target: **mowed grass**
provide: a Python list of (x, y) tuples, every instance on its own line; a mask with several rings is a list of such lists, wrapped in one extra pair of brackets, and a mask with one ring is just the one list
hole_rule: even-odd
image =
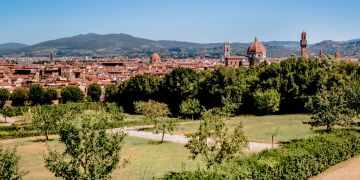
[[(230, 132), (237, 126), (242, 123), (244, 131), (246, 135), (250, 141), (270, 143), (272, 134), (278, 129), (278, 135), (275, 136), (274, 140), (275, 142), (286, 141), (297, 139), (307, 138), (316, 135), (309, 125), (303, 124), (304, 121), (308, 121), (311, 117), (309, 115), (301, 114), (292, 114), (290, 115), (279, 115), (257, 116), (242, 116), (232, 117), (225, 121), (226, 125)], [(181, 124), (178, 128), (175, 133), (178, 134), (184, 134), (189, 133), (196, 132), (199, 126), (199, 121), (192, 123)]]
[[(159, 178), (169, 171), (181, 171), (183, 167), (187, 170), (192, 170), (204, 165), (199, 161), (193, 161), (188, 158), (190, 152), (181, 144), (167, 142), (159, 144), (155, 141), (140, 138), (130, 137), (126, 137), (120, 157), (129, 159), (130, 163), (125, 169), (118, 168), (112, 175), (113, 179), (150, 179), (153, 177)], [(288, 141), (293, 139), (308, 138), (317, 134), (311, 130), (309, 125), (303, 124), (303, 121), (309, 120), (310, 116), (300, 114), (298, 115), (282, 115), (260, 116), (243, 116), (233, 117), (225, 121), (230, 132), (240, 123), (243, 123), (244, 130), (250, 141), (265, 142), (271, 142), (271, 135), (278, 127), (279, 131), (275, 137), (275, 141)], [(58, 142), (58, 139), (44, 142), (33, 140), (39, 137), (33, 137), (31, 138), (1, 140), (0, 143), (6, 147), (12, 147), (17, 146), (17, 153), (21, 156), (20, 165), (20, 169), (29, 173), (23, 179), (57, 179), (44, 166), (43, 156), (47, 151), (47, 147), (60, 151), (64, 150), (64, 146)], [(175, 134), (183, 134), (196, 131), (199, 126), (199, 121), (194, 121), (181, 124)], [(127, 115), (125, 119), (134, 121), (141, 119), (141, 116), (133, 115)]]
[[(113, 179), (150, 179), (153, 177), (161, 177), (166, 173), (170, 171), (179, 171), (183, 169), (190, 170), (196, 169), (201, 163), (197, 161), (193, 161), (188, 158), (189, 154), (188, 150), (181, 144), (167, 142), (159, 144), (155, 141), (132, 137), (126, 137), (121, 153), (121, 157), (124, 158), (129, 159), (130, 163), (124, 169), (118, 168), (112, 175)], [(55, 179), (57, 178), (44, 167), (43, 155), (47, 152), (47, 147), (63, 152), (64, 146), (58, 142), (58, 139), (54, 139), (50, 141), (43, 142), (34, 140), (22, 139), (17, 139), (15, 140), (6, 140), (0, 141), (5, 147), (12, 147), (17, 146), (17, 154), (21, 156), (20, 165), (20, 169), (29, 173), (24, 176), (24, 179), (34, 180), (41, 179)]]

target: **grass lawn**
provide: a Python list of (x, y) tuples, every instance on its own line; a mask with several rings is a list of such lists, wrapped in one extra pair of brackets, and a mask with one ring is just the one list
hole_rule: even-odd
[[(288, 115), (280, 115), (258, 116), (241, 116), (233, 117), (225, 121), (226, 125), (231, 132), (238, 124), (242, 122), (245, 134), (246, 134), (250, 141), (263, 142), (271, 143), (271, 134), (278, 128), (279, 130), (277, 135), (274, 140), (278, 142), (281, 141), (288, 141), (294, 139), (307, 138), (315, 135), (315, 133), (311, 130), (309, 125), (303, 124), (303, 121), (306, 121), (310, 119), (310, 115), (298, 114), (292, 114)], [(195, 123), (181, 124), (178, 128), (175, 134), (184, 134), (197, 131), (199, 125), (199, 121)]]
[[(167, 142), (160, 144), (156, 142), (145, 139), (130, 137), (126, 137), (121, 154), (123, 158), (129, 159), (130, 163), (128, 166), (123, 169), (117, 169), (112, 175), (114, 179), (151, 179), (151, 177), (161, 177), (165, 173), (171, 171), (178, 171), (182, 170), (182, 163), (186, 164), (184, 169), (189, 170), (197, 168), (199, 163), (188, 159), (188, 150), (181, 144)], [(16, 139), (14, 140), (6, 140), (0, 141), (5, 147), (12, 147), (17, 146), (17, 154), (21, 156), (20, 165), (20, 169), (29, 172), (23, 179), (57, 179), (44, 167), (43, 156), (47, 151), (47, 146), (59, 150), (63, 150), (63, 146), (59, 144), (57, 139), (51, 140), (53, 141), (41, 142), (32, 140)]]
[[(129, 159), (130, 163), (125, 169), (118, 169), (112, 174), (114, 179), (151, 179), (151, 177), (160, 177), (170, 171), (181, 171), (185, 163), (184, 170), (191, 170), (196, 169), (201, 162), (189, 160), (189, 151), (181, 144), (167, 142), (160, 144), (150, 140), (132, 137), (126, 137), (121, 153), (121, 157)], [(233, 117), (226, 121), (226, 125), (231, 132), (237, 124), (243, 122), (244, 130), (250, 141), (265, 142), (271, 142), (271, 135), (275, 129), (279, 128), (279, 134), (275, 137), (275, 141), (286, 141), (299, 138), (307, 138), (315, 135), (308, 125), (303, 125), (303, 121), (309, 120), (309, 115), (303, 115), (282, 115), (260, 116), (243, 116)], [(56, 179), (44, 166), (43, 157), (48, 147), (62, 151), (63, 145), (59, 144), (57, 139), (45, 142), (38, 141), (34, 141), (35, 137), (31, 138), (0, 140), (0, 143), (6, 147), (12, 147), (17, 146), (17, 153), (21, 156), (20, 169), (29, 172), (23, 179)], [(175, 134), (182, 134), (196, 131), (199, 125), (199, 121), (194, 121), (181, 124)], [(126, 115), (126, 121), (135, 121), (140, 119), (140, 116)]]

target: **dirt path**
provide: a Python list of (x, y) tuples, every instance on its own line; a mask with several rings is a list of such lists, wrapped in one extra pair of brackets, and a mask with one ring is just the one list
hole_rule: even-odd
[[(122, 131), (126, 132), (128, 136), (131, 136), (143, 138), (155, 140), (161, 140), (162, 134), (160, 133), (156, 134), (151, 132), (139, 131), (138, 128), (144, 128), (144, 126), (137, 126), (139, 127), (123, 128), (118, 128), (110, 130), (112, 132), (118, 132)], [(249, 142), (249, 152), (259, 152), (263, 150), (272, 148), (272, 144), (264, 143), (253, 142)], [(164, 141), (168, 141), (178, 143), (185, 144), (189, 141), (188, 140), (184, 135), (177, 135), (165, 134), (164, 137)], [(277, 143), (273, 146), (278, 147)]]
[(310, 179), (313, 180), (346, 180), (356, 180), (360, 179), (360, 156), (356, 156), (356, 157), (350, 159), (344, 162), (340, 163), (339, 163), (328, 169), (323, 173), (319, 175), (312, 178)]

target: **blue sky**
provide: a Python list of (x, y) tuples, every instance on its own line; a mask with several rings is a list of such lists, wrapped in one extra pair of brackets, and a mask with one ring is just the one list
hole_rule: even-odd
[(346, 40), (360, 37), (360, 1), (356, 0), (222, 0), (0, 0), (0, 43), (13, 42), (32, 44), (48, 40), (80, 34), (93, 33), (105, 34), (112, 33), (127, 33), (135, 36), (157, 40), (176, 40), (196, 42), (222, 42), (226, 40), (232, 42), (245, 42), (252, 41), (256, 35), (261, 41), (280, 40), (299, 40), (300, 33), (304, 30), (308, 32), (308, 38), (311, 43), (323, 40)]

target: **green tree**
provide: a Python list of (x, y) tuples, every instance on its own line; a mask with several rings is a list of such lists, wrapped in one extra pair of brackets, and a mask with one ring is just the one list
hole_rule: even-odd
[(84, 95), (80, 88), (76, 86), (65, 86), (61, 91), (62, 103), (73, 102), (80, 102), (84, 100)]
[(26, 174), (25, 173), (20, 171), (18, 166), (20, 158), (20, 157), (16, 155), (16, 149), (6, 149), (1, 146), (0, 147), (0, 179), (18, 180), (23, 178), (21, 177)]
[(39, 84), (35, 84), (31, 85), (29, 92), (29, 99), (32, 103), (32, 105), (40, 105), (44, 104), (45, 95), (45, 91), (43, 87)]
[(134, 77), (133, 77), (126, 81), (121, 84), (120, 84), (117, 97), (117, 103), (123, 107), (127, 112), (134, 112), (135, 110), (133, 106), (135, 101), (147, 101), (150, 99), (158, 99), (157, 95), (159, 91), (159, 78), (153, 75), (138, 75)]
[(5, 107), (1, 109), (0, 108), (0, 112), (4, 118), (5, 122), (7, 122), (7, 117), (12, 117), (17, 115), (16, 112), (16, 108), (12, 107)]
[(177, 115), (179, 112), (179, 106), (181, 102), (189, 98), (193, 98), (197, 95), (199, 87), (198, 85), (199, 83), (199, 74), (195, 71), (193, 69), (187, 68), (177, 67), (179, 68), (174, 68), (170, 73), (166, 74), (162, 81), (160, 93), (164, 101), (168, 104), (173, 115)]
[(254, 95), (253, 93), (254, 100), (254, 104), (255, 106), (261, 114), (262, 113), (269, 114), (275, 112), (279, 110), (280, 102), (280, 94), (274, 89), (269, 89), (265, 91), (259, 90), (255, 91)]
[(322, 126), (326, 126), (326, 129), (328, 132), (332, 130), (335, 125), (345, 126), (349, 126), (353, 122), (352, 118), (354, 117), (354, 112), (348, 106), (345, 95), (343, 90), (339, 88), (332, 88), (328, 91), (325, 87), (319, 91), (312, 99), (311, 97), (309, 101), (306, 105), (307, 108), (309, 108), (312, 114), (309, 122), (305, 122), (312, 126), (317, 127)]
[(57, 177), (61, 177), (68, 180), (77, 179), (109, 179), (111, 178), (110, 174), (115, 170), (120, 161), (120, 157), (119, 154), (121, 150), (121, 145), (126, 134), (120, 133), (108, 133), (106, 130), (110, 118), (106, 112), (102, 111), (88, 111), (75, 116), (71, 116), (69, 120), (65, 120), (66, 123), (61, 126), (60, 133), (60, 142), (66, 146), (64, 152), (60, 153), (55, 150), (49, 149), (49, 153), (44, 156), (45, 163), (45, 167)]
[(0, 108), (3, 108), (6, 102), (9, 98), (10, 97), (10, 93), (7, 89), (1, 88), (0, 89)]
[(355, 111), (358, 116), (360, 113), (360, 80), (355, 79), (350, 85), (351, 86), (347, 87), (345, 92), (346, 94), (346, 99), (348, 103), (348, 107), (349, 107)]
[(242, 124), (239, 124), (232, 133), (228, 132), (228, 131), (223, 120), (219, 114), (217, 114), (218, 110), (209, 110), (204, 113), (202, 117), (202, 121), (199, 128), (197, 132), (185, 135), (190, 141), (186, 144), (186, 148), (190, 150), (191, 155), (190, 158), (195, 159), (200, 155), (206, 163), (209, 170), (213, 165), (220, 164), (233, 158), (238, 155), (242, 154), (243, 150), (248, 147), (248, 141), (242, 130)]
[(223, 66), (218, 67), (208, 75), (201, 79), (198, 97), (202, 104), (208, 109), (214, 108), (216, 107), (221, 108), (227, 106), (231, 104), (235, 108), (229, 109), (230, 113), (234, 113), (238, 109), (241, 104), (243, 94), (246, 89), (246, 84), (244, 76), (245, 76), (245, 69), (241, 68), (236, 69)]
[(111, 84), (112, 85), (107, 85), (105, 89), (105, 102), (109, 102), (110, 103), (115, 102), (117, 101), (117, 97), (118, 91), (119, 89), (117, 85)]
[(191, 119), (198, 118), (200, 116), (203, 109), (203, 107), (201, 105), (199, 100), (195, 99), (188, 99), (184, 101), (180, 104), (180, 112), (183, 116), (187, 117), (191, 117)]
[(147, 102), (139, 101), (134, 103), (135, 108), (137, 113), (144, 115), (146, 121), (148, 121), (154, 124), (154, 129), (155, 133), (162, 133), (161, 143), (162, 141), (163, 143), (165, 133), (168, 132), (171, 134), (172, 132), (178, 124), (177, 124), (176, 120), (171, 119), (167, 117), (170, 113), (168, 106), (166, 104), (157, 102), (151, 100)]
[(100, 101), (101, 96), (102, 92), (101, 87), (98, 83), (93, 83), (89, 85), (87, 93), (88, 96), (90, 101), (96, 102)]
[(28, 100), (29, 91), (25, 89), (21, 88), (18, 88), (14, 90), (11, 95), (10, 98), (12, 102), (12, 106), (24, 106), (26, 101)]
[(66, 110), (70, 110), (69, 109), (65, 109), (64, 106), (58, 105), (54, 105), (52, 106), (48, 105), (44, 105), (42, 106), (35, 106), (37, 107), (31, 109), (32, 113), (32, 121), (33, 125), (37, 127), (44, 134), (46, 138), (46, 140), (49, 140), (49, 136), (48, 138), (49, 133), (53, 132), (57, 130), (58, 130), (59, 124), (63, 117), (66, 113), (70, 113)]
[(44, 99), (44, 103), (47, 104), (52, 104), (52, 101), (57, 99), (58, 98), (58, 94), (56, 90), (57, 89), (51, 88), (47, 88), (45, 91)]

